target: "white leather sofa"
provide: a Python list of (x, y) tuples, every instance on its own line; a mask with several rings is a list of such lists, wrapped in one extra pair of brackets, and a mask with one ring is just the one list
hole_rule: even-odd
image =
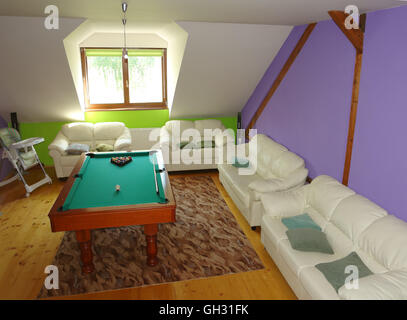
[[(227, 154), (227, 144), (231, 145), (234, 149), (235, 141), (234, 132), (230, 129), (226, 129), (220, 120), (214, 119), (206, 119), (202, 120), (191, 121), (187, 120), (173, 120), (169, 121), (161, 128), (160, 135), (160, 147), (163, 153), (163, 157), (168, 171), (182, 171), (191, 170), (216, 169), (218, 164), (226, 160)], [(207, 147), (200, 149), (180, 148), (180, 143), (188, 141), (193, 141), (193, 143), (198, 143), (201, 141), (208, 141), (210, 140), (214, 141), (214, 147)], [(213, 136), (205, 136), (205, 129), (208, 135), (209, 130), (213, 130)]]
[[(270, 193), (261, 197), (265, 212), (261, 226), (261, 238), (265, 247), (291, 287), (299, 299), (407, 299), (407, 223), (389, 214), (382, 208), (348, 188), (329, 176), (319, 176), (309, 184), (298, 189), (281, 193)], [(286, 235), (287, 229), (281, 221), (282, 217), (294, 216), (306, 213), (321, 227), (333, 249), (334, 255), (318, 253), (295, 251), (291, 246)], [(366, 265), (375, 274), (359, 279), (359, 289), (349, 289), (343, 286), (336, 292), (320, 271), (314, 265), (321, 263), (330, 262), (345, 257), (354, 250)]]
[(89, 146), (90, 151), (95, 151), (96, 146), (101, 143), (112, 145), (115, 151), (128, 151), (131, 147), (131, 143), (132, 143), (130, 131), (122, 122), (104, 122), (95, 124), (84, 122), (77, 122), (63, 125), (53, 142), (48, 146), (49, 154), (53, 159), (56, 172), (58, 178), (68, 177), (73, 169), (80, 156), (78, 155), (67, 155), (66, 150), (70, 144), (75, 143), (85, 144)]
[[(264, 211), (259, 197), (264, 193), (281, 191), (299, 187), (305, 184), (308, 173), (303, 159), (286, 148), (266, 136), (262, 134), (257, 134), (248, 143), (244, 145), (246, 155), (249, 155), (250, 166), (254, 166), (252, 174), (241, 174), (238, 169), (231, 164), (224, 163), (218, 166), (220, 180), (228, 193), (236, 205), (245, 217), (250, 225), (253, 229), (261, 224), (261, 221)], [(250, 152), (251, 148), (255, 152)]]

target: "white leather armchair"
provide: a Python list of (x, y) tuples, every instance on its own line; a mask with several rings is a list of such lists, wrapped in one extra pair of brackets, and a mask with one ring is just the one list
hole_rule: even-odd
[(79, 155), (69, 155), (65, 152), (71, 143), (78, 143), (88, 145), (91, 151), (96, 151), (96, 146), (101, 143), (112, 145), (115, 151), (126, 151), (130, 149), (132, 144), (132, 140), (130, 131), (122, 122), (104, 122), (95, 124), (84, 122), (64, 124), (51, 144), (48, 146), (49, 154), (53, 159), (56, 172), (58, 178), (63, 178), (69, 176), (79, 158)]
[[(258, 134), (251, 139), (244, 147), (248, 159), (252, 168), (252, 175), (243, 175), (239, 173), (239, 169), (230, 164), (220, 164), (218, 167), (220, 180), (223, 185), (239, 209), (245, 217), (251, 227), (260, 226), (264, 211), (259, 198), (265, 193), (282, 191), (299, 187), (305, 184), (308, 173), (303, 159), (286, 148), (264, 135)], [(250, 150), (254, 150), (254, 154), (250, 154)]]

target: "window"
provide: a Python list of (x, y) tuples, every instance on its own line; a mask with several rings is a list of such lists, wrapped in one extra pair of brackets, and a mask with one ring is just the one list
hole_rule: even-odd
[(87, 110), (143, 109), (161, 109), (167, 107), (166, 77), (166, 49), (128, 49), (128, 59), (124, 59), (124, 50), (120, 48), (98, 49), (100, 48), (81, 48), (82, 71), (86, 106)]

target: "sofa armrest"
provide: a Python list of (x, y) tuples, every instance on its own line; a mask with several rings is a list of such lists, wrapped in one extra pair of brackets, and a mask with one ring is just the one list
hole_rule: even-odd
[(337, 291), (341, 299), (352, 300), (407, 300), (407, 271), (398, 270), (400, 271), (391, 271), (381, 274), (375, 274), (365, 277), (359, 279), (358, 282), (359, 287), (356, 289), (347, 288), (343, 286)]
[(280, 186), (282, 188), (279, 190), (286, 190), (300, 186), (304, 185), (306, 181), (306, 179), (308, 175), (308, 169), (304, 168), (305, 167), (300, 167), (292, 172), (287, 176), (283, 179), (281, 180), (282, 182)]
[(160, 144), (161, 146), (165, 146), (169, 147), (171, 144), (171, 135), (169, 131), (164, 127), (163, 126), (160, 130)]
[(248, 186), (249, 189), (254, 192), (261, 193), (276, 192), (281, 190), (281, 188), (282, 180), (278, 179), (259, 179), (250, 183)]
[(59, 132), (55, 138), (48, 147), (48, 149), (50, 152), (54, 150), (60, 153), (61, 155), (64, 154), (69, 145), (69, 141), (67, 137), (61, 132)]
[(305, 189), (309, 186), (303, 186), (303, 187), (293, 190), (278, 192), (274, 192), (262, 194), (260, 197), (266, 215), (270, 215), (274, 217), (284, 217), (297, 215), (303, 213), (306, 205), (306, 191)]
[(275, 192), (288, 190), (305, 184), (306, 178), (308, 174), (308, 170), (305, 168), (299, 168), (283, 179), (283, 178), (266, 179), (262, 179), (256, 180), (250, 183), (248, 187), (254, 192), (261, 193)]
[(130, 131), (126, 126), (121, 136), (119, 136), (115, 142), (114, 146), (114, 150), (116, 151), (120, 151), (129, 150), (132, 144), (131, 132)]

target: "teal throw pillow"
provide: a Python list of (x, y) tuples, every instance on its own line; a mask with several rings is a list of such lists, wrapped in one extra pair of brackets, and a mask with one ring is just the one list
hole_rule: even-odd
[(300, 215), (286, 218), (284, 218), (281, 220), (284, 225), (289, 229), (306, 228), (310, 228), (322, 231), (320, 227), (315, 223), (307, 213), (305, 213)]
[(311, 252), (319, 252), (329, 254), (334, 254), (333, 250), (328, 241), (324, 232), (311, 228), (298, 228), (296, 229), (290, 229), (286, 231), (287, 236), (290, 243), (293, 249), (300, 251)]
[(244, 159), (235, 157), (234, 162), (232, 165), (235, 167), (240, 168), (248, 168), (250, 163), (247, 159)]
[(346, 267), (351, 266), (355, 266), (358, 271), (358, 275), (359, 279), (373, 274), (369, 268), (365, 265), (356, 252), (352, 252), (347, 256), (341, 259), (332, 262), (326, 263), (317, 264), (315, 267), (324, 275), (327, 280), (334, 288), (337, 292), (345, 283), (346, 278), (350, 275), (350, 272), (346, 270)]

